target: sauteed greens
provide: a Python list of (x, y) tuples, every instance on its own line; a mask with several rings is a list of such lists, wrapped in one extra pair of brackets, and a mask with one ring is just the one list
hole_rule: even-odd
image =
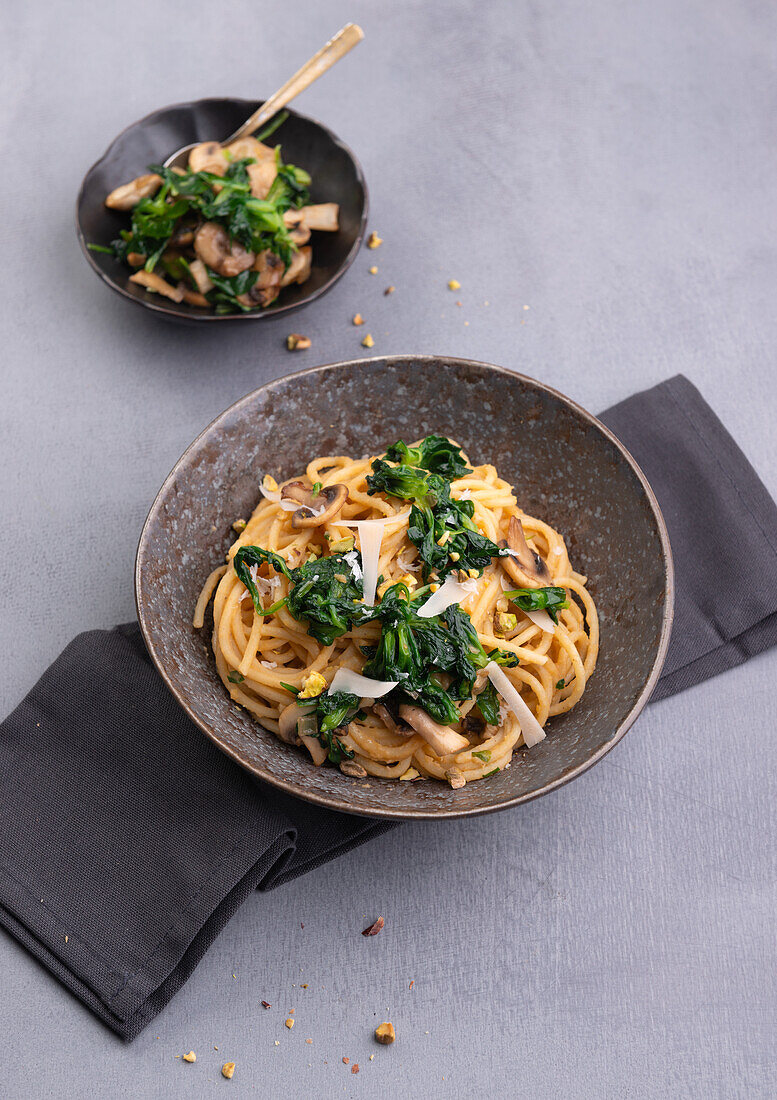
[(198, 145), (191, 151), (187, 170), (152, 165), (146, 174), (114, 190), (105, 200), (109, 208), (130, 213), (130, 223), (109, 246), (90, 244), (88, 248), (110, 253), (136, 271), (129, 280), (170, 299), (219, 312), (251, 311), (271, 304), (284, 286), (305, 281), (311, 273), (312, 247), (308, 244), (313, 230), (337, 231), (339, 211), (336, 203), (310, 205), (310, 175), (303, 169), (282, 161), (280, 144), (272, 149), (257, 138), (244, 138), (224, 147), (213, 141)]

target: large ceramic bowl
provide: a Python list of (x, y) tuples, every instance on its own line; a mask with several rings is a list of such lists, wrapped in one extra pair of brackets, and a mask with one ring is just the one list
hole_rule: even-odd
[[(136, 592), (139, 620), (150, 654), (174, 695), (201, 730), (232, 758), (262, 780), (309, 801), (351, 813), (388, 818), (443, 818), (495, 811), (542, 795), (581, 774), (604, 756), (633, 724), (657, 680), (667, 651), (673, 607), (673, 573), (666, 529), (653, 493), (633, 459), (607, 428), (569, 399), (539, 382), (501, 368), (468, 360), (399, 355), (308, 369), (265, 385), (228, 408), (190, 446), (160, 489), (142, 532), (136, 563)], [(302, 471), (311, 455), (374, 453), (398, 438), (412, 439), (434, 432), (455, 437), (475, 463), (491, 462), (515, 485), (520, 506), (561, 530), (576, 568), (586, 574), (601, 617), (601, 650), (598, 665), (581, 701), (569, 714), (550, 720), (547, 739), (530, 751), (519, 751), (500, 775), (452, 791), (445, 783), (347, 779), (334, 767), (315, 768), (306, 754), (282, 743), (232, 703), (216, 673), (208, 630), (194, 630), (191, 617), (201, 586), (234, 539), (231, 522), (250, 513), (258, 501), (260, 479), (266, 472), (281, 480)]]
[(262, 102), (239, 99), (211, 98), (165, 107), (132, 124), (119, 135), (85, 176), (77, 199), (76, 218), (78, 239), (88, 263), (105, 284), (124, 298), (168, 318), (182, 322), (254, 321), (294, 310), (321, 296), (341, 277), (354, 260), (364, 234), (368, 208), (367, 190), (361, 167), (350, 149), (322, 124), (292, 111), (270, 140), (282, 144), (284, 161), (307, 169), (312, 175), (311, 202), (333, 201), (340, 204), (340, 227), (337, 233), (313, 233), (312, 276), (303, 284), (285, 288), (272, 306), (248, 313), (226, 314), (165, 299), (129, 281), (131, 270), (109, 255), (88, 250), (87, 244), (109, 245), (130, 222), (127, 214), (105, 208), (104, 199), (111, 190), (145, 172), (149, 164), (160, 163), (172, 152), (190, 143), (223, 138), (232, 133)]

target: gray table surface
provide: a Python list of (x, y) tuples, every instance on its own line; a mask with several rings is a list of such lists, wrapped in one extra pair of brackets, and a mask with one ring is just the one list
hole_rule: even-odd
[[(774, 362), (777, 345), (777, 143), (777, 7), (771, 0), (495, 1), (230, 3), (173, 0), (71, 5), (32, 0), (4, 19), (0, 120), (3, 155), (2, 315), (0, 709), (7, 713), (75, 632), (133, 617), (132, 560), (140, 524), (164, 475), (199, 429), (238, 396), (294, 368), (360, 355), (362, 334), (348, 319), (362, 311), (379, 353), (422, 352), (469, 356), (515, 367), (560, 388), (594, 411), (681, 370), (695, 382), (725, 421), (773, 493), (777, 493)], [(483, 820), (407, 826), (242, 908), (166, 1011), (130, 1046), (119, 1042), (10, 938), (0, 934), (0, 1096), (11, 1097), (343, 1096), (746, 1097), (775, 1095), (775, 872), (774, 683), (777, 654), (770, 653), (706, 685), (649, 708), (625, 741), (593, 771), (540, 802)], [(74, 236), (71, 207), (82, 175), (119, 129), (160, 104), (210, 94), (265, 95), (346, 20), (363, 23), (366, 42), (300, 100), (300, 109), (326, 121), (358, 152), (368, 177), (380, 252), (365, 252), (331, 294), (294, 319), (208, 331), (170, 327), (110, 295), (82, 262)], [(394, 1021), (399, 1039), (391, 1048), (377, 1047), (370, 1035), (382, 1018)], [(311, 335), (312, 350), (292, 357), (283, 346), (292, 329)], [(387, 921), (382, 936), (364, 941), (360, 928), (380, 912)], [(219, 1076), (224, 1059), (238, 1063), (231, 1083)]]

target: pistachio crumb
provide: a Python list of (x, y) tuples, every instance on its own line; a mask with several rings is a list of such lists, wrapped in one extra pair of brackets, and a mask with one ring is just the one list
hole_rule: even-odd
[(290, 1030), (293, 1028), (295, 1021), (292, 1017), (288, 1017), (285, 1021), (285, 1026)]
[(375, 1039), (383, 1045), (388, 1045), (394, 1042), (396, 1037), (393, 1025), (389, 1022), (382, 1022), (375, 1030)]
[(371, 1061), (373, 1060), (375, 1056), (374, 1053), (369, 1056), (369, 1060)]
[(445, 771), (445, 776), (448, 781), (451, 788), (454, 789), (459, 789), (465, 786), (466, 780), (461, 770), (455, 767), (451, 767)]
[(374, 340), (371, 334), (367, 333), (361, 342), (364, 347), (371, 348), (374, 346)]
[(394, 285), (389, 285), (384, 291), (384, 296), (388, 296), (394, 293), (396, 289)]
[(287, 336), (286, 343), (287, 349), (291, 351), (308, 349), (312, 346), (312, 342), (310, 338), (297, 333), (292, 333)]
[(372, 275), (376, 275), (378, 272), (378, 267), (374, 265), (369, 268), (369, 273)]
[(375, 249), (379, 247), (383, 243), (383, 239), (379, 237), (377, 233), (373, 231), (369, 236), (367, 244), (370, 249)]
[(353, 316), (352, 321), (353, 325), (357, 326), (361, 326), (365, 323), (364, 319), (360, 313), (357, 313)]
[(453, 291), (460, 289), (461, 285), (459, 281), (455, 279), (450, 279), (447, 284), (449, 289)]
[(419, 778), (420, 774), (414, 767), (410, 767), (407, 771), (400, 776), (400, 781), (411, 781)]
[(187, 1053), (183, 1055), (183, 1060), (189, 1063), (193, 1063), (196, 1062), (196, 1053), (192, 1050)]
[(235, 1070), (235, 1062), (227, 1062), (223, 1064), (221, 1072), (225, 1078), (230, 1079), (233, 1077)]

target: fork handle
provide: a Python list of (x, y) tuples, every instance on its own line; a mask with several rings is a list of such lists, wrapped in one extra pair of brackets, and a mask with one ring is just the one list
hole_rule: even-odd
[(285, 106), (351, 50), (364, 36), (362, 29), (354, 23), (348, 23), (312, 57), (231, 136), (223, 144), (227, 144), (252, 134), (267, 122)]

